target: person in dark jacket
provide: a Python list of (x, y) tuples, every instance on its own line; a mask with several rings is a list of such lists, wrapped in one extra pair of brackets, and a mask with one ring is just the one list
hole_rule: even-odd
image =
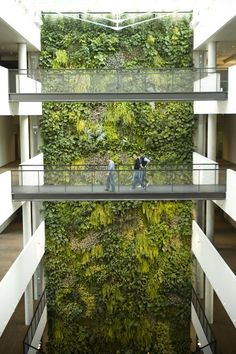
[(150, 158), (149, 160), (145, 155), (146, 154), (142, 154), (142, 156), (140, 158), (140, 182), (142, 187), (144, 188), (148, 185), (148, 181), (146, 179), (146, 167), (149, 162), (150, 162)]
[(137, 185), (141, 185), (140, 174), (140, 165), (141, 167), (140, 157), (135, 154), (133, 155), (134, 163), (132, 181), (132, 187), (133, 191), (135, 189)]

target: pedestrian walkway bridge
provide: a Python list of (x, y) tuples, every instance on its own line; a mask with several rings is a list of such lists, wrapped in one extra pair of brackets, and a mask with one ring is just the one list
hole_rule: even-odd
[(153, 101), (185, 101), (226, 100), (228, 88), (228, 73), (227, 69), (205, 68), (192, 68), (172, 69), (168, 68), (150, 69), (145, 68), (141, 69), (131, 69), (127, 70), (123, 69), (111, 70), (99, 69), (53, 69), (23, 70), (9, 70), (9, 100), (13, 102), (51, 102), (55, 101), (62, 102), (115, 102), (124, 101), (128, 102)]
[(226, 191), (226, 170), (220, 168), (216, 165), (209, 165), (197, 165), (176, 167), (170, 166), (160, 167), (150, 166), (146, 172), (146, 177), (149, 183), (143, 188), (138, 186), (133, 190), (131, 189), (133, 173), (132, 166), (117, 166), (115, 173), (115, 192), (105, 191), (107, 172), (106, 166), (89, 165), (65, 166), (22, 166), (17, 170), (12, 170), (12, 194), (13, 200), (35, 200), (39, 201), (76, 200), (80, 201), (85, 200), (103, 201), (108, 200), (206, 200), (214, 200), (225, 199)]

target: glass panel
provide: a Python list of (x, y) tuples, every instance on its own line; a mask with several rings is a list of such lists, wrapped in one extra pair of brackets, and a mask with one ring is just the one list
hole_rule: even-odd
[[(35, 92), (46, 93), (79, 93), (83, 94), (116, 93), (182, 93), (213, 91), (227, 91), (228, 80), (227, 69), (210, 68), (176, 69), (170, 69), (160, 68), (162, 69), (116, 70), (99, 70), (57, 69), (45, 70), (41, 69), (35, 70), (9, 70), (10, 93), (16, 93), (16, 87), (23, 87), (20, 82), (30, 78), (35, 79), (35, 84), (31, 80), (31, 87), (35, 86)], [(38, 88), (37, 81), (41, 83), (41, 88)]]
[[(135, 180), (135, 187), (139, 187), (140, 184), (145, 187), (154, 191), (164, 187), (173, 192), (173, 188), (188, 191), (194, 186), (194, 190), (209, 191), (217, 191), (219, 186), (224, 190), (226, 181), (226, 169), (219, 169), (217, 164), (210, 165), (188, 166), (173, 167), (168, 165), (162, 168), (157, 168), (151, 165), (145, 170), (134, 171), (132, 166), (118, 165), (112, 177), (115, 183), (116, 191), (126, 191), (132, 188), (134, 178)], [(42, 191), (46, 186), (50, 187), (58, 187), (54, 191), (90, 192), (101, 192), (106, 188), (107, 180), (107, 166), (95, 165), (79, 165), (75, 166), (24, 166), (25, 170), (12, 170), (12, 186), (20, 185), (35, 187)], [(145, 180), (142, 182), (142, 177)]]

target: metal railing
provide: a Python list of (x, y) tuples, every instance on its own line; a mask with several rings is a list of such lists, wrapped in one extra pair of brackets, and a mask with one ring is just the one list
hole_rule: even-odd
[(36, 348), (33, 346), (25, 343), (24, 346), (24, 354), (30, 353), (31, 354), (46, 354), (45, 352), (40, 349)]
[[(171, 68), (145, 69), (132, 69), (128, 70), (122, 69), (111, 70), (99, 69), (59, 69), (15, 70), (13, 69), (9, 70), (9, 92), (12, 93), (66, 93), (71, 94), (75, 93), (90, 94), (113, 93), (181, 93), (204, 92), (214, 92), (227, 91), (228, 83), (228, 71), (224, 68)], [(25, 90), (25, 80), (34, 79), (29, 82)], [(30, 92), (26, 91), (30, 86)], [(37, 85), (39, 81), (42, 85)]]
[(212, 351), (212, 347), (214, 344), (214, 349), (215, 347), (215, 342), (213, 342), (208, 344), (204, 346), (203, 346), (196, 350), (197, 351), (192, 352), (192, 354), (205, 354), (205, 351), (208, 350), (208, 351), (210, 350), (212, 354), (216, 353), (215, 349), (213, 350)]
[[(73, 166), (57, 165), (24, 165), (15, 170), (11, 170), (13, 186), (37, 186), (39, 191), (44, 185), (55, 186), (62, 186), (65, 192), (69, 187), (74, 186), (86, 187), (86, 190), (92, 192), (106, 184), (106, 179), (108, 171), (106, 165), (77, 165)], [(145, 171), (145, 188), (153, 188), (159, 186), (168, 186), (169, 192), (174, 192), (177, 186), (193, 186), (197, 192), (206, 191), (208, 187), (214, 191), (214, 187), (221, 187), (221, 191), (225, 191), (226, 183), (226, 169), (220, 168), (215, 164), (196, 165), (176, 167), (172, 166), (159, 167), (150, 164)], [(131, 187), (134, 175), (133, 165), (117, 165), (114, 174), (114, 178), (116, 187), (116, 191), (124, 191)], [(137, 182), (142, 179), (143, 170), (139, 170), (139, 174)]]
[(204, 349), (208, 348), (211, 349), (212, 354), (217, 354), (216, 347), (216, 340), (212, 330), (206, 316), (203, 308), (193, 287), (192, 290), (192, 303), (194, 307), (203, 330), (208, 342), (208, 344), (203, 347), (200, 348), (196, 351), (193, 353), (204, 353)]
[(28, 354), (29, 350), (32, 349), (31, 353), (34, 353), (34, 350), (36, 350), (35, 353), (45, 353), (39, 349), (33, 347), (31, 344), (35, 334), (42, 315), (46, 305), (46, 290), (44, 290), (42, 294), (36, 309), (23, 341), (23, 352), (24, 354)]

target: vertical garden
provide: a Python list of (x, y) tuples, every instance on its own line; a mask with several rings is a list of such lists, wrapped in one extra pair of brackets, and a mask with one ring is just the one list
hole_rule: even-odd
[[(191, 251), (190, 247), (192, 208), (191, 202), (155, 202), (126, 201), (122, 202), (57, 202), (43, 204), (46, 223), (46, 251), (45, 262), (47, 282), (48, 312), (48, 330), (49, 336), (48, 353), (59, 354), (113, 354), (117, 353), (130, 354), (154, 353), (159, 354), (185, 354), (189, 352), (189, 332), (191, 285)], [(151, 158), (152, 162), (163, 166), (167, 164), (187, 164), (192, 162), (194, 121), (191, 103), (170, 102), (124, 103), (52, 103), (44, 104), (41, 126), (45, 162), (51, 164), (104, 164), (109, 153), (117, 164), (132, 163), (132, 154), (144, 151)], [(44, 17), (42, 30), (41, 68), (108, 68), (183, 68), (192, 66), (192, 34), (188, 19), (183, 18), (173, 21), (167, 18), (116, 32), (72, 19)]]

